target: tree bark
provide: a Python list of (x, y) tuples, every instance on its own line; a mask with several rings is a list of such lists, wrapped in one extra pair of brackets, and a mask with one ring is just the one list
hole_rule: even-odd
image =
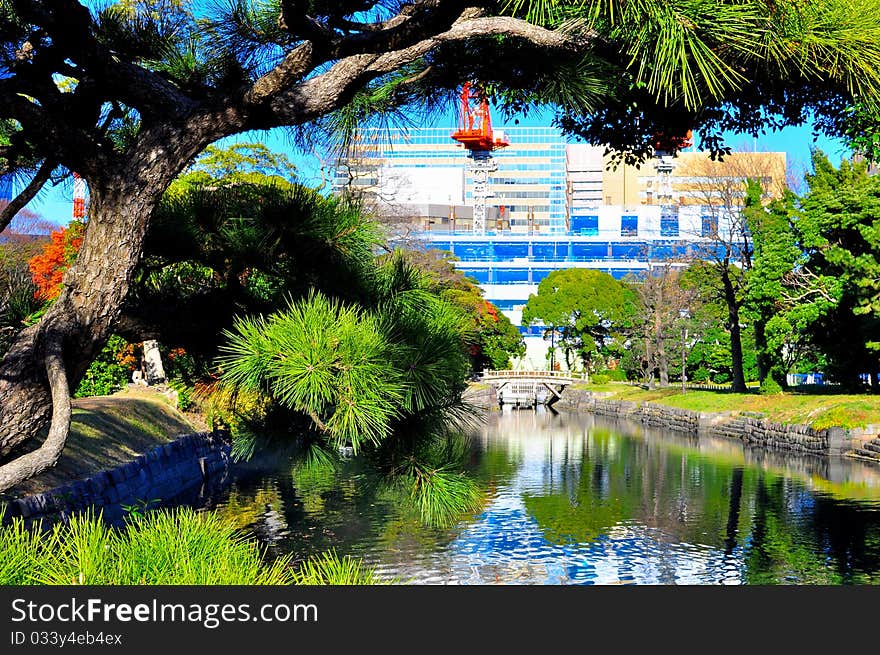
[(659, 341), (657, 354), (658, 360), (660, 387), (665, 388), (669, 386), (668, 359), (664, 343), (663, 343), (662, 339)]
[(46, 375), (51, 394), (52, 415), (50, 428), (47, 437), (38, 449), (16, 458), (10, 462), (0, 466), (0, 490), (5, 490), (56, 464), (66, 443), (72, 414), (69, 387), (63, 360), (62, 335), (52, 332), (44, 340), (46, 344), (44, 358)]
[[(6, 458), (14, 448), (38, 433), (52, 414), (55, 400), (50, 392), (52, 378), (39, 363), (48, 344), (44, 336), (51, 333), (62, 353), (68, 388), (75, 389), (91, 362), (106, 342), (119, 315), (142, 251), (142, 246), (151, 215), (166, 188), (193, 157), (213, 140), (211, 132), (188, 125), (144, 133), (127, 163), (98, 180), (89, 180), (91, 201), (88, 221), (82, 245), (75, 263), (64, 276), (62, 291), (39, 324), (20, 333), (0, 365), (0, 407), (4, 408), (0, 427), (0, 458)], [(40, 462), (44, 468), (53, 464), (46, 457)], [(4, 478), (0, 491), (9, 487), (8, 479)], [(3, 467), (16, 465), (19, 457)]]
[(757, 370), (759, 380), (762, 384), (769, 373), (769, 354), (767, 351), (767, 344), (764, 319), (760, 317), (754, 325)]
[(739, 305), (737, 301), (735, 291), (728, 275), (724, 274), (723, 279), (725, 294), (725, 299), (728, 309), (728, 318), (731, 347), (732, 392), (745, 393), (747, 389), (744, 376), (743, 355), (739, 311)]

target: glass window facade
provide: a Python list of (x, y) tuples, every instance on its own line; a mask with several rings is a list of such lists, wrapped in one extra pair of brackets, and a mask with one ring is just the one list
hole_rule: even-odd
[(717, 216), (710, 214), (703, 214), (701, 217), (701, 236), (705, 238), (712, 237), (716, 237), (718, 234), (718, 220)]
[(13, 192), (13, 180), (12, 176), (2, 176), (0, 179), (0, 201), (6, 201), (8, 202), (12, 200)]
[(677, 209), (671, 208), (664, 208), (661, 212), (660, 235), (662, 237), (679, 237), (679, 217)]
[(599, 230), (599, 220), (597, 215), (573, 215), (571, 218), (571, 233), (586, 236), (598, 236)]

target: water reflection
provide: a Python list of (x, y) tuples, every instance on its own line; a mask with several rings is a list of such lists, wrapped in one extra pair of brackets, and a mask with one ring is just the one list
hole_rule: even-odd
[(315, 473), (278, 457), (250, 465), (217, 504), (217, 509), (258, 534), (273, 550), (303, 557), (329, 547), (364, 558), (384, 576), (413, 583), (658, 584), (877, 583), (880, 579), (880, 469), (865, 463), (843, 459), (831, 460), (751, 450), (733, 441), (691, 438), (585, 416), (521, 412), (491, 413), (486, 426), (475, 434), (463, 462), (482, 493), (482, 512), (463, 515), (453, 527), (429, 527), (397, 487), (379, 484), (367, 464), (354, 459)]

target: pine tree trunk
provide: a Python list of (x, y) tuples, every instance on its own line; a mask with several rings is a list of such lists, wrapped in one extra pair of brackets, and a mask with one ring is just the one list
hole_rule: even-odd
[[(38, 324), (20, 333), (0, 364), (0, 407), (3, 411), (0, 426), (0, 458), (7, 458), (12, 450), (38, 433), (48, 423), (53, 412), (46, 358), (47, 334), (52, 335), (53, 350), (58, 349), (62, 356), (55, 369), (66, 376), (69, 393), (73, 392), (90, 364), (110, 335), (130, 286), (131, 279), (140, 258), (149, 219), (163, 192), (185, 166), (211, 139), (182, 128), (148, 135), (139, 144), (140, 158), (130, 157), (128, 166), (97, 180), (90, 180), (90, 209), (85, 235), (75, 263), (65, 274), (61, 293)], [(0, 464), (0, 492), (43, 469), (29, 467), (24, 478), (14, 472), (22, 468), (16, 464), (19, 458)], [(43, 468), (54, 465), (61, 448), (53, 457), (40, 462)], [(52, 434), (58, 433), (53, 421)]]
[(92, 191), (90, 215), (85, 237), (75, 265), (65, 274), (62, 292), (39, 323), (19, 336), (0, 366), (0, 404), (3, 408), (3, 420), (0, 426), (0, 456), (6, 456), (13, 448), (31, 437), (45, 425), (51, 412), (51, 401), (44, 368), (40, 365), (44, 343), (43, 335), (50, 330), (59, 336), (63, 353), (63, 362), (71, 391), (75, 389), (89, 365), (106, 341), (129, 288), (131, 276), (139, 258), (148, 218), (159, 196), (153, 189), (126, 186), (120, 192), (110, 192), (96, 189)]

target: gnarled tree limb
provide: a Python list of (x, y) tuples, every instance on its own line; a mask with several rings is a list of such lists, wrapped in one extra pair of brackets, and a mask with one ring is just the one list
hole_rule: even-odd
[(371, 80), (393, 71), (426, 55), (441, 44), (463, 41), (478, 37), (499, 36), (521, 39), (548, 50), (572, 51), (587, 45), (596, 37), (592, 32), (562, 32), (545, 29), (520, 19), (500, 16), (480, 17), (478, 11), (468, 9), (464, 11), (448, 30), (428, 37), (408, 47), (380, 54), (357, 54), (339, 60), (325, 72), (310, 78), (293, 87), (285, 83), (290, 81), (279, 76), (276, 86), (264, 88), (262, 98), (268, 98), (272, 118), (270, 127), (304, 123), (338, 108), (351, 97), (355, 90)]
[(30, 182), (21, 192), (0, 211), (0, 233), (6, 228), (18, 212), (22, 209), (35, 197), (50, 178), (53, 171), (57, 163), (49, 159), (43, 162)]
[(66, 443), (72, 415), (71, 401), (66, 371), (63, 362), (61, 335), (47, 333), (45, 341), (45, 351), (44, 362), (52, 399), (52, 416), (48, 435), (39, 448), (0, 466), (0, 491), (8, 489), (55, 465)]

